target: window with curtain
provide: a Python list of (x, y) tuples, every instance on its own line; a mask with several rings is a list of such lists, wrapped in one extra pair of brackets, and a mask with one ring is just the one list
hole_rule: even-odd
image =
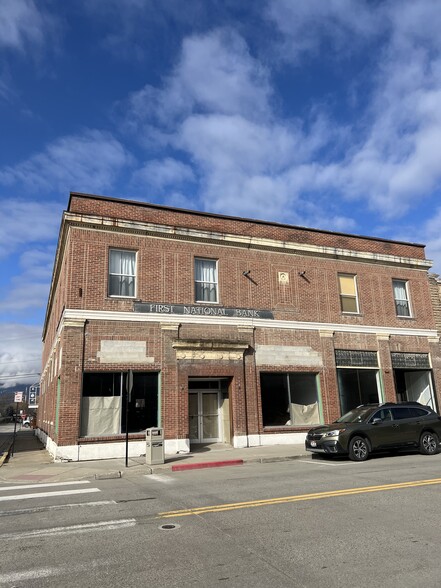
[(403, 280), (393, 280), (393, 287), (394, 297), (396, 312), (397, 316), (410, 317), (410, 308), (408, 294), (407, 286), (407, 282)]
[(136, 252), (131, 251), (111, 249), (109, 252), (109, 296), (135, 297), (136, 273)]
[(217, 261), (209, 259), (195, 258), (195, 302), (205, 302), (218, 303), (218, 289), (217, 266)]
[(357, 290), (356, 279), (356, 275), (344, 274), (339, 274), (338, 277), (341, 308), (342, 312), (351, 313), (359, 313)]

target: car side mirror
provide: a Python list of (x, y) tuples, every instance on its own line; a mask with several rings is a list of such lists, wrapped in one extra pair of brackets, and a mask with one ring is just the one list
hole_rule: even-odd
[(382, 422), (382, 419), (380, 418), (375, 418), (372, 420), (372, 424), (378, 424)]

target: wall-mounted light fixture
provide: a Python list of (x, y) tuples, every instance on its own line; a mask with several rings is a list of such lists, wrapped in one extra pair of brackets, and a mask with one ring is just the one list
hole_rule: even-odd
[(310, 281), (306, 275), (306, 270), (302, 271), (299, 271), (298, 273), (299, 277), (303, 278), (306, 282), (310, 283)]
[(252, 282), (253, 284), (257, 285), (257, 282), (250, 276), (251, 270), (247, 270), (242, 272), (242, 275)]

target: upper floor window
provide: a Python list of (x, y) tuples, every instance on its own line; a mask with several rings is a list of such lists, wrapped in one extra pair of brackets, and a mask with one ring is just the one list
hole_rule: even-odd
[(217, 261), (209, 259), (195, 258), (195, 298), (196, 302), (209, 302), (214, 303), (218, 302), (218, 288), (217, 265)]
[(410, 309), (408, 291), (407, 282), (403, 280), (393, 280), (393, 289), (394, 297), (396, 312), (397, 316), (410, 317)]
[(338, 274), (341, 309), (343, 313), (358, 313), (359, 311), (357, 291), (356, 276), (348, 274)]
[(108, 288), (109, 296), (135, 297), (136, 275), (136, 252), (131, 251), (111, 249), (109, 252), (109, 284)]

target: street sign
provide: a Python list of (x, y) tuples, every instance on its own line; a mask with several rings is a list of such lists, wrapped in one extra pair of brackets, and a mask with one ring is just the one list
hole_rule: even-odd
[(14, 402), (19, 403), (23, 402), (23, 392), (16, 392), (14, 398)]

